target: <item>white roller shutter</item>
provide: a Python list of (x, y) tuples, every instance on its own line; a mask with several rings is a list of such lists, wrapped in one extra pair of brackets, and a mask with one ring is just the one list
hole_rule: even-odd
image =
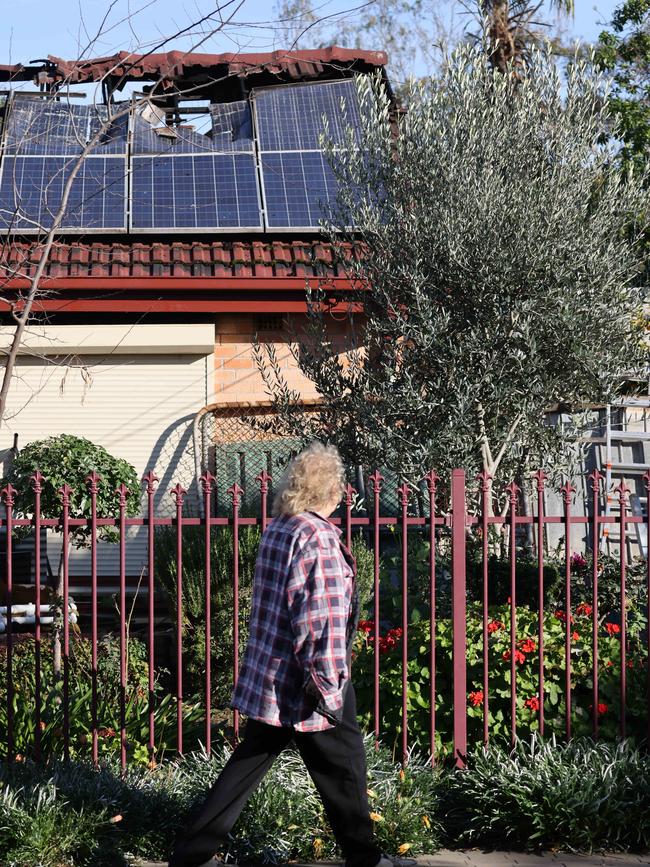
[[(134, 346), (136, 326), (128, 326), (128, 338), (115, 350), (119, 331), (106, 335), (105, 330), (96, 331), (94, 346), (88, 347), (88, 334), (79, 348), (84, 353), (73, 356), (44, 355), (39, 347), (39, 357), (26, 355), (19, 358), (10, 394), (7, 416), (2, 427), (2, 448), (8, 448), (17, 432), (19, 447), (50, 435), (73, 433), (103, 446), (112, 454), (132, 462), (139, 476), (152, 469), (160, 479), (156, 502), (158, 514), (171, 514), (174, 509), (170, 489), (178, 480), (189, 490), (190, 507), (195, 498), (192, 434), (192, 420), (196, 412), (213, 398), (212, 357), (205, 352), (214, 346), (212, 326), (198, 325), (162, 332), (175, 326), (145, 326), (152, 330), (145, 331), (141, 345)], [(127, 571), (132, 577), (141, 574), (146, 561), (146, 531), (134, 527), (129, 531)], [(114, 577), (119, 571), (117, 546), (101, 545), (98, 560), (100, 574)], [(71, 576), (89, 574), (88, 553), (82, 551), (72, 553)], [(52, 568), (56, 569), (60, 544), (54, 535), (49, 548)], [(165, 339), (180, 352), (161, 352)], [(153, 342), (156, 354), (146, 354), (147, 341)], [(96, 349), (113, 346), (113, 352), (101, 354)], [(107, 326), (125, 332), (127, 326)]]

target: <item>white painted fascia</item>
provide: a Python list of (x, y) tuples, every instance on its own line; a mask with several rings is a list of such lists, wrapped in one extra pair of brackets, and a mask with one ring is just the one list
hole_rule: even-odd
[[(46, 356), (52, 355), (173, 354), (207, 355), (214, 351), (215, 339), (215, 325), (209, 324), (156, 324), (38, 325), (30, 326), (25, 334), (19, 351), (21, 355)], [(0, 329), (0, 351), (7, 351), (13, 337), (14, 327), (3, 325)]]

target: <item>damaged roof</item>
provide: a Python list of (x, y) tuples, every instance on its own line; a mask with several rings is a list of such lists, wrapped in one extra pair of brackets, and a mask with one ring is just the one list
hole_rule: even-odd
[(64, 84), (82, 84), (108, 80), (112, 89), (120, 90), (127, 82), (142, 81), (159, 82), (163, 90), (203, 81), (216, 87), (221, 83), (233, 79), (253, 79), (253, 86), (264, 84), (337, 77), (344, 73), (369, 72), (385, 67), (388, 58), (385, 52), (342, 48), (337, 45), (315, 50), (281, 50), (264, 53), (232, 53), (212, 54), (172, 51), (163, 53), (137, 54), (122, 52), (105, 57), (83, 60), (66, 60), (53, 56), (26, 64), (0, 65), (0, 82), (32, 81), (40, 86), (55, 88)]

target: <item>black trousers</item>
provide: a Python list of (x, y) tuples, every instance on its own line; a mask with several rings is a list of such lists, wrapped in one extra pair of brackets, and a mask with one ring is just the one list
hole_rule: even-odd
[(354, 690), (351, 685), (346, 694), (342, 721), (333, 728), (320, 732), (309, 733), (296, 731), (291, 727), (278, 727), (251, 720), (247, 723), (244, 738), (236, 748), (200, 808), (191, 816), (189, 825), (177, 839), (168, 867), (197, 867), (212, 857), (237, 820), (247, 801), (282, 750), (294, 741), (321, 797), (334, 834), (346, 860), (346, 867), (373, 867), (382, 855), (374, 840), (367, 796), (366, 764), (362, 736), (357, 722)]

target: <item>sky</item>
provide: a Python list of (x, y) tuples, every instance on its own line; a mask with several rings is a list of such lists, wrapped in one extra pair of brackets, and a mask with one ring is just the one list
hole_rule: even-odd
[[(0, 37), (0, 63), (26, 62), (49, 55), (70, 58), (78, 56), (78, 46), (87, 44), (99, 29), (103, 18), (107, 16), (102, 35), (87, 56), (100, 56), (122, 50), (132, 50), (135, 45), (153, 47), (162, 37), (186, 27), (203, 16), (215, 13), (216, 0), (56, 0), (1, 0), (3, 11), (3, 25)], [(223, 12), (224, 17), (234, 13), (234, 17), (221, 34), (211, 33), (215, 26), (209, 21), (194, 29), (187, 40), (176, 39), (175, 47), (185, 50), (192, 44), (205, 40), (196, 50), (209, 52), (269, 50), (284, 46), (278, 32), (268, 25), (273, 18), (274, 0), (230, 0), (230, 4)], [(566, 34), (587, 41), (594, 40), (621, 0), (575, 0), (576, 11), (574, 19), (566, 24)], [(313, 0), (322, 15), (333, 15), (364, 2), (364, 0)]]

